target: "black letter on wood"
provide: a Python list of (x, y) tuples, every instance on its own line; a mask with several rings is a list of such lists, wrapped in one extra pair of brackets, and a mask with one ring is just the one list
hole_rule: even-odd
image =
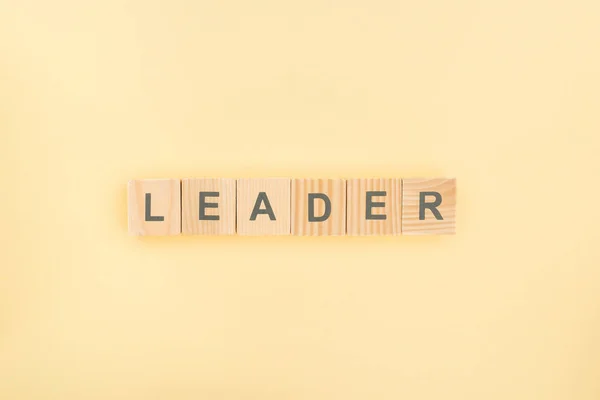
[[(320, 222), (324, 221), (328, 219), (331, 213), (331, 202), (328, 196), (323, 193), (308, 193), (308, 222)], [(316, 217), (314, 214), (314, 210), (315, 206), (314, 201), (316, 199), (320, 199), (324, 201), (325, 205), (325, 210), (322, 216)]]
[(386, 220), (386, 214), (374, 215), (372, 213), (372, 207), (385, 207), (385, 202), (373, 202), (371, 197), (380, 196), (386, 196), (387, 192), (385, 191), (366, 191), (366, 220)]
[(145, 193), (145, 221), (152, 222), (159, 222), (164, 221), (164, 216), (152, 216), (151, 213), (151, 193)]
[[(250, 217), (251, 222), (255, 220), (258, 214), (268, 214), (271, 221), (275, 221), (276, 219), (274, 213), (267, 196), (265, 192), (259, 192), (257, 199)], [(262, 201), (265, 205), (265, 209), (260, 208)]]
[(199, 220), (218, 220), (220, 219), (219, 215), (206, 215), (206, 208), (218, 208), (218, 203), (206, 203), (206, 197), (219, 197), (219, 192), (199, 192)]
[[(419, 220), (425, 220), (425, 209), (430, 209), (433, 214), (437, 220), (444, 220), (440, 213), (436, 207), (440, 206), (441, 202), (442, 202), (442, 198), (439, 192), (420, 192), (419, 205)], [(434, 196), (436, 201), (429, 203), (425, 202), (425, 196)]]

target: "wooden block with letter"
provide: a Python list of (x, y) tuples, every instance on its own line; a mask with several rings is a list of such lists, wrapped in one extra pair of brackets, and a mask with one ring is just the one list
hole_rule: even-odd
[(261, 179), (238, 179), (237, 184), (237, 232), (241, 235), (290, 235), (290, 230), (291, 205), (290, 201), (291, 191), (290, 185), (292, 181), (288, 178), (263, 178)]
[(402, 222), (403, 234), (410, 235), (441, 234), (455, 234), (456, 196), (456, 179), (403, 179), (403, 211)]
[(347, 184), (347, 235), (401, 235), (401, 179), (385, 178), (373, 178), (371, 179), (348, 179)]
[(236, 228), (236, 180), (219, 178), (182, 179), (182, 233), (192, 235), (196, 234), (209, 235), (230, 235), (235, 234)]
[(293, 235), (311, 235), (315, 236), (332, 235), (346, 235), (346, 181), (342, 179), (292, 179), (292, 221), (291, 229)]
[(177, 235), (181, 233), (181, 188), (179, 179), (154, 179), (150, 180), (133, 180), (128, 183), (128, 219), (129, 231), (131, 235), (147, 236)]

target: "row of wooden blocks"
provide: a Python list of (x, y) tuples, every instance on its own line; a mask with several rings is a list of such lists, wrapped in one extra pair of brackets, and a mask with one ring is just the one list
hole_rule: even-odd
[(235, 235), (384, 235), (455, 234), (456, 195), (456, 179), (408, 179), (390, 178), (360, 179), (314, 179), (260, 178), (256, 179), (196, 178), (188, 179), (130, 180), (128, 187), (129, 232), (134, 235)]

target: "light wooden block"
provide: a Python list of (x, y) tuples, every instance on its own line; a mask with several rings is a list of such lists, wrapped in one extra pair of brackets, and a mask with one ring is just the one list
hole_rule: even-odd
[(371, 179), (351, 179), (347, 181), (347, 235), (401, 235), (401, 179), (383, 178), (373, 178)]
[(128, 213), (129, 231), (131, 235), (148, 236), (180, 235), (181, 231), (181, 188), (179, 179), (156, 179), (154, 180), (133, 180), (128, 183)]
[(182, 179), (182, 233), (189, 235), (230, 235), (235, 234), (236, 228), (236, 179), (207, 178), (191, 179)]
[(403, 211), (402, 224), (403, 234), (410, 235), (441, 234), (455, 234), (456, 198), (456, 179), (403, 179)]
[(265, 178), (261, 179), (238, 179), (237, 184), (237, 232), (241, 235), (290, 235), (291, 205), (290, 201), (291, 195), (291, 180), (287, 178)]
[(342, 179), (292, 179), (292, 221), (291, 230), (293, 235), (310, 235), (314, 236), (337, 235), (346, 235), (346, 181)]

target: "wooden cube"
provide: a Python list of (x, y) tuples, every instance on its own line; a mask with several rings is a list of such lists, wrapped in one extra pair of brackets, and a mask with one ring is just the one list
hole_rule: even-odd
[(179, 179), (155, 179), (151, 180), (133, 180), (128, 183), (128, 211), (129, 233), (133, 235), (148, 236), (179, 235), (181, 231), (181, 188)]
[(410, 235), (441, 234), (455, 234), (456, 198), (456, 179), (403, 179), (403, 211), (402, 224), (403, 234)]
[(235, 234), (236, 228), (236, 179), (205, 178), (197, 179), (182, 179), (182, 233), (189, 235), (199, 234), (204, 235), (230, 235)]
[(238, 179), (237, 184), (237, 232), (241, 235), (290, 235), (290, 229), (291, 205), (290, 201), (291, 191), (291, 180), (287, 178), (262, 178), (258, 179)]
[(347, 235), (401, 235), (401, 179), (385, 178), (373, 178), (371, 179), (351, 179), (347, 181)]
[(291, 230), (293, 235), (310, 235), (314, 236), (337, 235), (346, 235), (346, 181), (342, 179), (292, 179), (292, 215)]

